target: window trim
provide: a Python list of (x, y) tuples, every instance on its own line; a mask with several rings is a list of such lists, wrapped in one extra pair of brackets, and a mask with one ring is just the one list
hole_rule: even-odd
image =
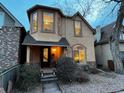
[[(55, 13), (53, 12), (47, 11), (43, 11), (42, 14), (42, 23), (41, 32), (46, 33), (55, 33)], [(52, 13), (53, 15), (53, 30), (48, 31), (44, 31), (44, 25), (43, 20), (44, 22), (44, 16), (43, 18), (44, 13)]]
[[(74, 27), (74, 37), (82, 37), (83, 36), (82, 33), (82, 21), (81, 20), (75, 20), (73, 21)], [(80, 31), (80, 36), (77, 36), (75, 32), (76, 32), (75, 27), (75, 22), (77, 22), (75, 21), (80, 22), (80, 28), (81, 26)]]
[(4, 26), (5, 22), (5, 13), (2, 11), (0, 11), (3, 15), (3, 25), (1, 26), (0, 27), (1, 29), (2, 27), (3, 26)]
[(83, 48), (81, 49), (84, 49), (85, 53), (85, 59), (84, 63), (80, 62), (76, 64), (87, 64), (87, 49), (84, 45), (80, 44), (76, 44), (71, 47), (72, 51), (72, 56), (74, 59), (74, 48), (75, 46), (79, 46)]
[[(38, 15), (38, 11), (34, 11), (32, 14), (32, 28), (31, 26), (32, 30), (31, 33), (35, 33), (38, 32)], [(37, 30), (35, 31), (34, 32), (33, 20), (33, 14), (34, 14), (37, 13), (37, 23), (36, 21), (37, 25)]]

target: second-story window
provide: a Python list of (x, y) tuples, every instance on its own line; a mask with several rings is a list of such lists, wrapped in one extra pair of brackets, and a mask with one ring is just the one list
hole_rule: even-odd
[(34, 32), (38, 31), (38, 23), (37, 12), (34, 12), (32, 16), (32, 20), (33, 26), (32, 32)]
[(74, 21), (74, 35), (76, 36), (80, 36), (78, 37), (82, 36), (81, 29), (82, 29), (81, 26), (81, 22), (79, 21)]
[(53, 32), (54, 30), (54, 14), (52, 13), (47, 12), (43, 12), (43, 31), (46, 32)]
[(2, 12), (0, 12), (0, 26), (1, 28), (4, 24), (4, 13)]

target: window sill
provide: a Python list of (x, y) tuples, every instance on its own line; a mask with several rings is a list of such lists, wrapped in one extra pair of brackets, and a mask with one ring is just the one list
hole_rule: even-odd
[(75, 37), (79, 37), (79, 38), (84, 36), (73, 36)]

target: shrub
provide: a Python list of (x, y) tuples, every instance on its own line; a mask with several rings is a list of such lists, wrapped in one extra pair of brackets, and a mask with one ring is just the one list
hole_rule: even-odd
[(31, 65), (27, 64), (24, 64), (26, 65), (21, 65), (17, 72), (17, 79), (15, 84), (15, 88), (20, 91), (26, 91), (34, 86), (39, 83), (40, 79), (40, 67), (39, 66), (35, 64), (29, 64)]
[(56, 67), (57, 73), (56, 74), (57, 76), (60, 81), (69, 82), (76, 81), (81, 82), (85, 82), (89, 80), (89, 77), (87, 73), (83, 71), (85, 70), (81, 69), (81, 67), (80, 67), (75, 63), (74, 62), (71, 58), (67, 57), (64, 57), (58, 60), (58, 62), (57, 69)]
[(89, 72), (93, 74), (97, 74), (101, 72), (96, 68), (91, 68), (90, 67)]
[(66, 82), (69, 82), (74, 80), (74, 75), (73, 75), (75, 70), (77, 66), (73, 61), (71, 58), (67, 57), (62, 57), (64, 58), (60, 58), (58, 61), (58, 63), (56, 69), (57, 73), (56, 74), (59, 80)]
[(79, 82), (85, 82), (89, 81), (89, 77), (88, 73), (86, 73), (83, 69), (79, 68), (78, 67), (75, 71), (74, 76), (75, 76), (75, 80)]

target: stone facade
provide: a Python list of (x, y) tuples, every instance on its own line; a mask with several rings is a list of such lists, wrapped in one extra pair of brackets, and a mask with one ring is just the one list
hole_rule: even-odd
[(20, 32), (20, 28), (12, 27), (2, 27), (4, 28), (0, 29), (0, 69), (2, 70), (7, 69), (7, 68), (12, 66), (18, 63), (18, 58), (19, 60), (18, 56), (19, 58), (19, 44)]

